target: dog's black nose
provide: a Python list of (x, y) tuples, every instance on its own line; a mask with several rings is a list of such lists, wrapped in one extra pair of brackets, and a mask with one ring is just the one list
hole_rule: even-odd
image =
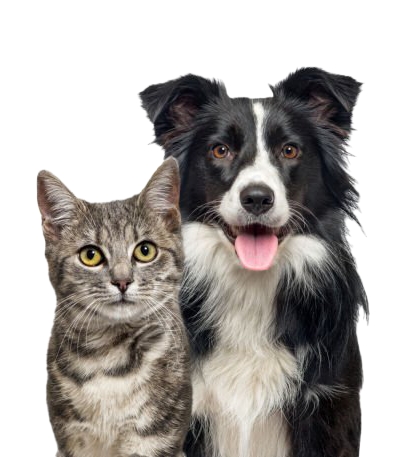
[(274, 203), (274, 192), (268, 187), (264, 185), (252, 185), (242, 190), (240, 194), (240, 200), (243, 207), (246, 211), (253, 214), (257, 216), (266, 212), (270, 210)]

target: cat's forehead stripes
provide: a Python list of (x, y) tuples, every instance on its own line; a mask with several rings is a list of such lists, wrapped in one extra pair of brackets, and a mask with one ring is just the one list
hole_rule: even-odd
[(105, 244), (124, 241), (128, 243), (135, 241), (137, 221), (136, 220), (136, 209), (129, 199), (128, 201), (114, 202), (110, 204), (94, 204), (90, 205), (91, 212), (97, 222), (95, 238), (98, 243)]
[(98, 229), (98, 237), (97, 235), (98, 242), (108, 244), (108, 243), (123, 242), (130, 243), (135, 241), (137, 233), (136, 229), (131, 222), (123, 221), (116, 221), (112, 224), (104, 222)]

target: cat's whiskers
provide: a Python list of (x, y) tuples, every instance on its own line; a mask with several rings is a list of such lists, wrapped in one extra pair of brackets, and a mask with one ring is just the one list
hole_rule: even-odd
[[(178, 318), (174, 320), (175, 328), (173, 329), (169, 329), (166, 323), (165, 317), (163, 313), (167, 312), (172, 318), (175, 317), (175, 314), (170, 311), (167, 307), (163, 306), (159, 307), (152, 301), (146, 301), (146, 303), (150, 308), (156, 317), (158, 321), (161, 326), (165, 331), (165, 333), (169, 335), (170, 340), (176, 345), (179, 338), (182, 338), (183, 328), (183, 323), (180, 323), (180, 319), (176, 316)], [(179, 355), (177, 352), (176, 359), (176, 363), (179, 363)]]
[[(55, 318), (55, 323), (62, 322), (67, 322), (70, 318), (72, 323), (73, 321), (74, 320), (70, 317), (75, 310), (76, 306), (82, 302), (86, 300), (92, 299), (92, 295), (88, 295), (82, 297), (78, 300), (73, 301), (61, 315)], [(78, 312), (76, 309), (76, 317), (80, 312), (84, 312), (84, 307), (80, 309), (79, 310)]]
[[(80, 359), (79, 352), (79, 343), (81, 331), (83, 330), (83, 325), (87, 318), (92, 308), (97, 301), (95, 298), (93, 301), (89, 303), (87, 307), (83, 309), (80, 313), (80, 318), (75, 319), (75, 321), (72, 325), (72, 330), (70, 334), (68, 339), (72, 341), (72, 343), (76, 339), (76, 354), (78, 359)], [(77, 334), (77, 340), (76, 336)]]
[[(61, 340), (59, 347), (56, 354), (56, 361), (60, 353), (61, 349), (61, 348), (63, 344), (66, 339), (71, 340), (73, 337), (75, 331), (77, 331), (76, 327), (77, 327), (78, 322), (84, 317), (86, 312), (90, 309), (90, 304), (86, 307), (84, 308), (76, 314), (76, 316), (72, 319), (70, 324)], [(95, 300), (96, 297), (92, 297), (95, 303)], [(66, 336), (69, 335), (69, 337)]]
[[(176, 333), (178, 337), (182, 332), (183, 330), (183, 324), (184, 326), (182, 319), (178, 318), (174, 319), (175, 329), (168, 329), (166, 330), (170, 333)], [(165, 318), (164, 313), (168, 314), (171, 318), (175, 318), (175, 314), (170, 310), (166, 307), (162, 307), (160, 308), (156, 308), (156, 312), (160, 314), (163, 319)]]
[(96, 299), (87, 306), (86, 311), (84, 314), (86, 314), (86, 316), (82, 323), (80, 327), (76, 344), (76, 352), (79, 359), (79, 353), (78, 351), (81, 333), (84, 327), (85, 322), (88, 320), (92, 312), (95, 308), (96, 303), (100, 300)]
[(57, 301), (56, 306), (57, 308), (62, 304), (70, 300), (74, 297), (78, 295), (83, 292), (89, 291), (92, 289), (85, 287), (87, 288), (82, 289), (70, 294), (63, 298)]
[(97, 311), (98, 311), (102, 304), (102, 302), (100, 301), (98, 301), (97, 305), (94, 307), (90, 315), (90, 317), (86, 328), (85, 337), (85, 343), (86, 347), (87, 347), (89, 343), (88, 340), (88, 335), (89, 327), (91, 322), (94, 317), (98, 320), (98, 315)]
[[(68, 303), (62, 306), (60, 304), (60, 309), (57, 309), (55, 316), (55, 320), (59, 319), (63, 319), (74, 306), (89, 298), (91, 298), (94, 293), (91, 292), (91, 289), (87, 289), (78, 292), (74, 294), (71, 298), (69, 297)], [(63, 303), (67, 300), (63, 300), (62, 303)]]
[[(184, 325), (184, 322), (180, 314), (178, 314), (174, 312), (163, 303), (159, 301), (158, 301), (156, 297), (150, 297), (150, 299), (154, 301), (157, 304), (161, 305), (160, 307), (166, 312), (168, 312), (171, 317), (179, 324)], [(161, 289), (160, 292), (164, 299), (169, 299), (169, 300), (173, 299), (173, 293), (171, 292), (165, 292), (165, 291)], [(139, 299), (145, 299), (145, 296), (143, 291), (142, 290), (142, 295), (139, 295)], [(160, 284), (153, 284), (153, 286), (159, 287)]]
[[(177, 335), (182, 334), (185, 328), (185, 325), (182, 317), (181, 314), (178, 314), (173, 311), (167, 306), (162, 305), (159, 309), (163, 314), (167, 313), (171, 319), (174, 323), (176, 327), (175, 332), (177, 332)], [(172, 295), (168, 293), (167, 296), (170, 300)], [(152, 297), (152, 301), (158, 303), (156, 299)]]

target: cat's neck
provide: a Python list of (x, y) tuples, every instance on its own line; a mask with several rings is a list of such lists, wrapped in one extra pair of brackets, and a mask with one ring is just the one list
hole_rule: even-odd
[(72, 309), (61, 311), (58, 307), (54, 324), (54, 333), (60, 335), (62, 350), (66, 347), (75, 348), (81, 353), (104, 352), (122, 343), (141, 338), (153, 331), (153, 333), (163, 333), (171, 327), (170, 322), (159, 320), (150, 315), (145, 317), (130, 320), (130, 322), (112, 322), (97, 313), (91, 312), (84, 312), (83, 308), (78, 308), (76, 304)]

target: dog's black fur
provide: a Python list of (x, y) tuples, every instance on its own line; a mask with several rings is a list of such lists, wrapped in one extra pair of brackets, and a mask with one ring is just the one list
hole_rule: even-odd
[[(360, 84), (350, 77), (331, 74), (316, 68), (304, 68), (290, 75), (287, 79), (272, 87), (273, 97), (261, 100), (267, 113), (264, 135), (265, 142), (286, 188), (288, 201), (296, 204), (304, 223), (299, 223), (298, 232), (313, 235), (327, 245), (336, 266), (321, 279), (315, 278), (317, 292), (308, 294), (304, 284), (292, 281), (279, 282), (277, 292), (276, 343), (283, 344), (294, 354), (302, 347), (317, 348), (306, 354), (302, 383), (293, 402), (283, 407), (290, 429), (291, 457), (358, 457), (361, 427), (359, 397), (362, 380), (362, 371), (356, 331), (359, 306), (368, 311), (367, 299), (346, 240), (345, 217), (357, 220), (353, 212), (357, 209), (358, 195), (346, 170), (345, 145), (351, 131), (352, 111), (360, 90)], [(165, 83), (151, 86), (141, 93), (142, 103), (154, 125), (157, 143), (163, 146), (166, 157), (172, 155), (178, 159), (181, 171), (181, 210), (184, 221), (191, 220), (223, 226), (223, 219), (207, 218), (208, 203), (217, 202), (231, 187), (240, 170), (252, 163), (256, 148), (255, 121), (251, 108), (251, 100), (244, 98), (230, 99), (222, 84), (192, 75)], [(197, 328), (196, 321), (206, 288), (204, 284), (195, 296), (185, 295), (182, 305), (185, 321), (191, 336), (192, 349), (196, 360), (203, 360), (218, 346), (217, 333), (211, 326)], [(210, 455), (204, 438), (205, 428), (196, 420), (186, 443), (187, 457), (206, 457)], [(296, 144), (304, 151), (304, 157), (293, 166), (279, 158), (278, 149), (286, 142)], [(237, 154), (230, 162), (216, 161), (208, 155), (212, 146), (219, 143), (228, 144)], [(341, 385), (345, 389), (335, 395), (309, 400), (308, 391), (316, 385), (332, 386)]]

